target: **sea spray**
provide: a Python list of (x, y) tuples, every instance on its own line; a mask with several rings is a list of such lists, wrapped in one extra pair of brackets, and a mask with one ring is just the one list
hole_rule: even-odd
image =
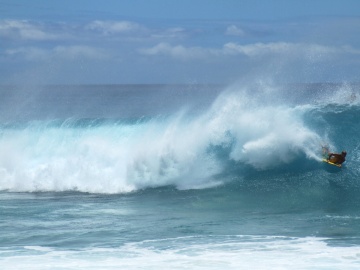
[(103, 121), (96, 119), (86, 121), (79, 119), (66, 120), (62, 122), (44, 121), (31, 121), (19, 128), (3, 127), (1, 131), (0, 146), (1, 154), (0, 189), (12, 191), (62, 191), (73, 190), (94, 193), (125, 193), (146, 188), (172, 185), (180, 189), (207, 188), (226, 183), (226, 179), (216, 177), (226, 171), (230, 162), (235, 166), (248, 165), (259, 170), (265, 170), (291, 163), (301, 155), (314, 160), (319, 159), (317, 149), (323, 139), (314, 131), (307, 127), (304, 115), (315, 107), (308, 105), (287, 105), (284, 101), (284, 92), (268, 87), (263, 90), (245, 87), (222, 93), (209, 108), (198, 114), (193, 114), (183, 110), (169, 116), (148, 118), (144, 120), (128, 123), (110, 119)]
[(229, 157), (236, 161), (246, 163), (260, 169), (264, 169), (277, 166), (283, 163), (289, 163), (301, 152), (312, 158), (316, 158), (317, 156), (313, 149), (318, 146), (321, 139), (315, 132), (306, 127), (304, 120), (304, 113), (311, 110), (311, 106), (300, 105), (293, 107), (286, 106), (285, 104), (276, 104), (276, 101), (272, 96), (273, 104), (268, 104), (269, 100), (265, 94), (262, 98), (253, 99), (243, 92), (231, 92), (220, 96), (211, 109), (208, 118), (211, 125), (215, 125), (214, 132), (223, 132), (219, 143), (223, 143), (222, 138), (226, 137), (225, 134), (232, 137), (232, 149)]

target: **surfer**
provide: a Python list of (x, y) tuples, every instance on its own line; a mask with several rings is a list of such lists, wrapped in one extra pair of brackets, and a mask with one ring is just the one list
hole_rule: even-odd
[(336, 164), (342, 164), (345, 160), (346, 155), (347, 155), (346, 151), (342, 151), (341, 154), (335, 153), (329, 153), (328, 156), (328, 161), (329, 161)]
[(347, 153), (346, 151), (342, 151), (341, 154), (335, 153), (331, 153), (327, 147), (323, 147), (323, 154), (327, 155), (327, 161), (328, 161), (335, 164), (341, 164), (346, 161), (345, 160)]

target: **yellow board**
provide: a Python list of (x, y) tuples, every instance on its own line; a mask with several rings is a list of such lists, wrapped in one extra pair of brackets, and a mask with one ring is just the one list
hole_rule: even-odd
[(322, 159), (322, 161), (334, 166), (336, 166), (340, 168), (343, 166), (340, 164), (333, 163), (326, 159)]

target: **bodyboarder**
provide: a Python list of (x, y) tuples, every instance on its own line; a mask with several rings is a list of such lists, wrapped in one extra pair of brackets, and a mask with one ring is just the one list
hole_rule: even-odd
[(331, 162), (332, 163), (341, 165), (344, 161), (345, 163), (347, 153), (346, 151), (342, 151), (341, 154), (337, 153), (331, 153), (327, 147), (323, 147), (323, 154), (325, 158), (326, 156), (327, 161)]

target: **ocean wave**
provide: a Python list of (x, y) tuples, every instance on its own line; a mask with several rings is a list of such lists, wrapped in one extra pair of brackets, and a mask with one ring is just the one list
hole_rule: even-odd
[[(196, 115), (191, 114), (184, 110), (170, 116), (141, 118), (125, 121), (98, 118), (39, 121), (28, 122), (20, 126), (2, 125), (0, 131), (0, 190), (29, 192), (40, 191), (66, 191), (70, 190), (94, 193), (125, 193), (151, 187), (174, 186), (180, 189), (192, 189), (213, 187), (226, 183), (229, 179), (240, 178), (250, 171), (254, 173), (273, 171), (280, 168), (300, 169), (307, 170), (304, 166), (310, 162), (317, 165), (321, 159), (321, 145), (326, 144), (336, 150), (336, 146), (341, 144), (348, 149), (353, 149), (359, 146), (355, 137), (359, 129), (357, 118), (359, 107), (354, 104), (334, 104), (332, 100), (324, 103), (290, 104), (284, 101), (284, 93), (276, 89), (268, 88), (264, 91), (245, 88), (241, 91), (230, 89), (221, 94), (207, 111)], [(335, 132), (341, 132), (345, 125), (351, 128), (351, 133), (346, 133), (340, 140)]]

